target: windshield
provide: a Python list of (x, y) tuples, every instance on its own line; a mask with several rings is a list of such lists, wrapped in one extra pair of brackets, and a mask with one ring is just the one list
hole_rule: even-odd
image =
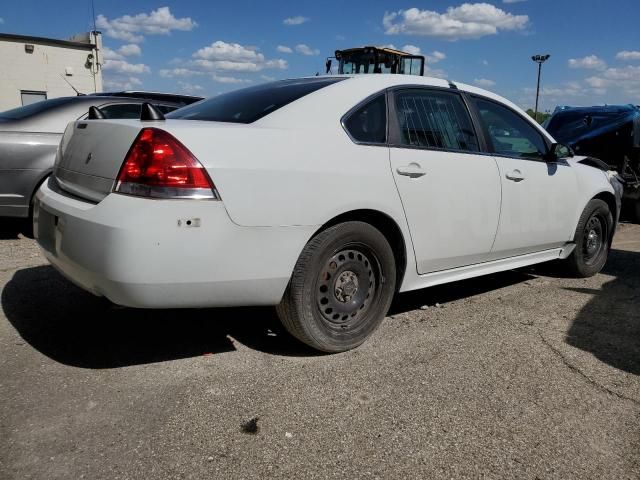
[(339, 73), (344, 74), (358, 74), (381, 73), (422, 75), (424, 66), (424, 59), (420, 56), (402, 56), (382, 51), (357, 51), (355, 52), (342, 52), (340, 59)]
[(329, 85), (346, 79), (343, 78), (320, 78), (313, 78), (275, 81), (252, 87), (237, 90), (217, 96), (211, 98), (180, 109), (167, 115), (166, 118), (175, 119), (200, 120), (239, 123), (251, 123), (302, 97)]
[(75, 97), (63, 97), (53, 99), (40, 101), (35, 103), (5, 111), (0, 113), (0, 119), (11, 120), (21, 120), (57, 107), (71, 102)]

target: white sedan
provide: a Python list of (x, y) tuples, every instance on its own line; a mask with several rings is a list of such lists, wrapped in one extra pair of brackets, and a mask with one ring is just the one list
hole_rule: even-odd
[(582, 164), (510, 101), (478, 88), (434, 78), (394, 75), (316, 77), (272, 82), (220, 95), (163, 116), (148, 106), (138, 120), (95, 119), (71, 123), (63, 136), (52, 178), (38, 191), (34, 217), (35, 236), (50, 262), (69, 279), (85, 289), (123, 306), (146, 308), (206, 307), (249, 305), (275, 305), (285, 327), (297, 338), (321, 351), (336, 352), (358, 347), (374, 330), (385, 316), (395, 292), (412, 290), (561, 258), (572, 273), (587, 277), (600, 271), (606, 261), (618, 214), (612, 185), (604, 171)]

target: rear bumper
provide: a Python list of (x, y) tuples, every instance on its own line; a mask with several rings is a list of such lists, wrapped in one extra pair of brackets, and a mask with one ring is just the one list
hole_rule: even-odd
[(315, 227), (241, 227), (231, 222), (222, 202), (190, 200), (154, 200), (111, 194), (98, 204), (87, 203), (52, 190), (47, 182), (37, 192), (34, 208), (34, 234), (47, 258), (55, 268), (80, 287), (124, 306), (147, 308), (207, 307), (249, 305), (273, 305), (280, 301), (300, 252)]

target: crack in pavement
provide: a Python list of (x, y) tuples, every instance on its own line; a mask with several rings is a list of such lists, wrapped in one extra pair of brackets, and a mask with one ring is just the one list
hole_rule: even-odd
[(640, 407), (640, 401), (634, 398), (625, 395), (615, 391), (599, 383), (585, 373), (579, 368), (569, 362), (567, 358), (545, 338), (539, 330), (538, 335), (544, 345), (556, 355), (567, 368), (583, 377), (588, 383), (605, 392), (624, 400), (627, 400)]

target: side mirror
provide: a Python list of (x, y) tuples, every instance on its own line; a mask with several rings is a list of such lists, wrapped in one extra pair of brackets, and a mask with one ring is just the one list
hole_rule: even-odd
[(551, 162), (556, 161), (563, 158), (573, 157), (574, 154), (570, 147), (559, 143), (553, 143), (550, 148), (546, 156), (545, 155), (545, 160)]

